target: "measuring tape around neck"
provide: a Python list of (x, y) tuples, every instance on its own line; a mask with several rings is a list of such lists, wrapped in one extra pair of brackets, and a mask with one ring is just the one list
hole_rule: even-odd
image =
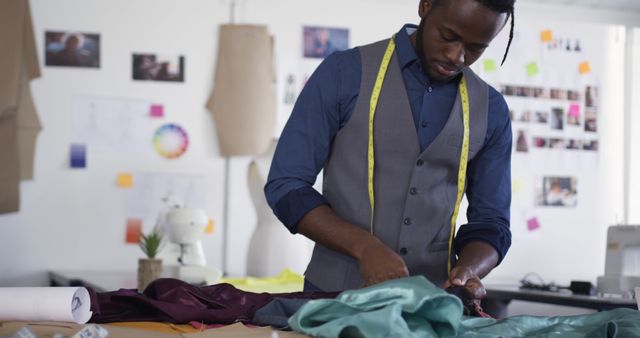
[[(370, 102), (368, 132), (368, 149), (367, 153), (368, 163), (368, 193), (371, 210), (370, 221), (370, 233), (375, 236), (374, 225), (375, 205), (374, 182), (375, 157), (374, 148), (374, 120), (378, 102), (384, 80), (392, 57), (395, 50), (395, 42), (393, 36), (389, 41), (388, 45), (380, 65), (372, 93)], [(463, 114), (463, 136), (458, 175), (458, 183), (456, 202), (453, 214), (451, 218), (451, 226), (448, 247), (448, 271), (450, 272), (452, 268), (451, 263), (453, 240), (456, 222), (462, 197), (464, 193), (469, 149), (469, 104), (468, 91), (465, 77), (463, 75), (459, 85)]]

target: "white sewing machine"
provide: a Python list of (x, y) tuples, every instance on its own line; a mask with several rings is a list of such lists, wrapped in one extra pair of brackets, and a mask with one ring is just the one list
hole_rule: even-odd
[(605, 272), (604, 276), (598, 276), (597, 283), (598, 292), (602, 294), (616, 295), (620, 295), (626, 298), (633, 298), (634, 291), (634, 287), (640, 287), (640, 226), (620, 225), (615, 226), (610, 226), (608, 230), (605, 267)]
[(161, 213), (156, 228), (166, 236), (173, 245), (168, 245), (162, 258), (176, 263), (172, 263), (166, 264), (163, 268), (165, 275), (182, 280), (189, 283), (196, 284), (215, 284), (222, 274), (220, 270), (207, 266), (201, 240), (203, 234), (208, 223), (208, 219), (204, 211), (200, 209), (186, 208), (177, 206), (173, 206)]

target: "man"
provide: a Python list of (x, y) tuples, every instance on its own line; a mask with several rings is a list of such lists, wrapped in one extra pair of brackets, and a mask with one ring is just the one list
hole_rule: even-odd
[[(420, 26), (405, 25), (392, 39), (333, 54), (320, 65), (303, 90), (279, 141), (265, 190), (268, 202), (278, 217), (292, 233), (298, 232), (317, 242), (305, 276), (305, 290), (341, 291), (417, 274), (424, 275), (440, 287), (464, 286), (478, 299), (486, 294), (480, 279), (499, 264), (512, 242), (509, 228), (511, 131), (508, 108), (502, 96), (476, 76), (468, 67), (475, 62), (511, 17), (511, 38), (513, 34), (513, 0), (421, 0), (419, 6)], [(469, 224), (462, 225), (453, 241), (452, 225), (465, 184), (469, 207), (467, 213)], [(324, 168), (323, 196), (311, 187), (319, 171)], [(468, 102), (469, 109), (464, 114), (464, 102)], [(385, 56), (392, 56), (385, 66)]]

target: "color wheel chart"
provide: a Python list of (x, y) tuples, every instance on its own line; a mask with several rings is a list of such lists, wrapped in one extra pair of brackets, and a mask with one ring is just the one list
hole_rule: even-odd
[(164, 125), (157, 129), (153, 138), (154, 147), (159, 154), (165, 158), (174, 159), (179, 157), (186, 152), (189, 144), (188, 134), (186, 132), (182, 127), (176, 124), (170, 123)]

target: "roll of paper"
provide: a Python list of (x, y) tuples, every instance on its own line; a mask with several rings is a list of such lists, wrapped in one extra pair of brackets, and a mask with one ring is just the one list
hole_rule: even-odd
[(80, 324), (85, 324), (91, 317), (92, 313), (90, 310), (90, 297), (86, 288), (82, 287), (0, 287), (0, 322), (5, 321), (50, 321), (73, 322)]

